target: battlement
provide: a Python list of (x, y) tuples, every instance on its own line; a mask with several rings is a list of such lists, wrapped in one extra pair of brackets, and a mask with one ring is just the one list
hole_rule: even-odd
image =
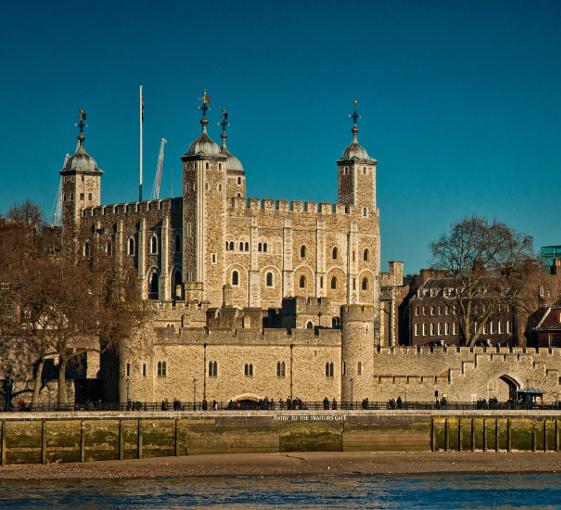
[(241, 210), (292, 212), (302, 214), (341, 215), (345, 216), (352, 215), (355, 211), (354, 206), (335, 203), (316, 202), (304, 201), (296, 201), (252, 198), (246, 199), (239, 197), (232, 197), (230, 205), (230, 209), (243, 211)]
[(151, 211), (170, 211), (174, 206), (173, 202), (182, 200), (167, 198), (163, 199), (138, 202), (131, 202), (97, 206), (82, 209), (81, 214), (83, 218), (89, 217), (110, 216), (144, 213)]
[(373, 322), (376, 317), (376, 309), (374, 305), (368, 304), (351, 304), (349, 305), (345, 305), (341, 307), (341, 320), (343, 324), (346, 322)]
[(177, 332), (174, 328), (164, 327), (153, 328), (156, 334), (155, 344), (180, 344), (185, 345), (200, 344), (223, 345), (234, 345), (301, 346), (309, 345), (339, 347), (341, 343), (341, 334), (339, 329), (318, 329), (312, 330), (306, 329), (265, 328), (260, 330), (250, 329), (242, 329), (222, 330), (203, 328), (184, 328)]

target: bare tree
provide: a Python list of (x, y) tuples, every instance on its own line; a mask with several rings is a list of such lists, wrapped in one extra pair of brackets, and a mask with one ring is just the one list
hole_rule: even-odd
[(20, 203), (12, 205), (7, 215), (8, 220), (12, 221), (22, 226), (40, 228), (44, 222), (42, 211), (39, 206), (28, 199), (27, 199)]
[(532, 237), (520, 233), (497, 221), (489, 222), (485, 218), (475, 216), (465, 219), (451, 226), (451, 230), (430, 245), (433, 257), (433, 268), (442, 271), (446, 277), (450, 278), (450, 287), (442, 298), (455, 314), (458, 325), (460, 343), (472, 347), (481, 336), (489, 321), (506, 306), (517, 307), (526, 297), (525, 284), (532, 267), (536, 267), (535, 258), (532, 251)]
[(18, 319), (8, 324), (0, 322), (0, 329), (10, 326), (12, 330), (37, 356), (32, 404), (37, 403), (42, 384), (43, 367), (46, 359), (52, 357), (58, 359), (58, 390), (57, 401), (60, 406), (66, 404), (66, 371), (69, 363), (78, 361), (88, 351), (102, 351), (113, 347), (148, 318), (133, 272), (119, 265), (116, 259), (95, 248), (85, 253), (78, 249), (78, 241), (73, 237), (65, 238), (61, 230), (48, 227), (38, 228), (39, 217), (30, 213), (35, 209), (32, 203), (24, 206), (13, 206), (13, 210), (25, 210), (31, 214), (13, 215), (12, 219), (0, 223), (0, 257), (4, 260), (5, 272), (0, 300), (7, 305), (15, 306), (20, 312)]

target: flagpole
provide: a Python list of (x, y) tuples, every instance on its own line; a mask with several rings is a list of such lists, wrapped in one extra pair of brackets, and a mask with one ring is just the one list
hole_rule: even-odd
[(139, 85), (139, 201), (142, 201), (142, 195), (143, 173), (143, 107), (142, 86), (142, 82)]

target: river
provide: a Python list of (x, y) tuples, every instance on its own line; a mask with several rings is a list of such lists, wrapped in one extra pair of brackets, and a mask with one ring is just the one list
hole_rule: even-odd
[(49, 481), (0, 481), (0, 508), (19, 509), (39, 509), (48, 508), (82, 510), (97, 509), (169, 509), (194, 507), (205, 508), (268, 508), (299, 509), (306, 508), (375, 509), (428, 508), (432, 509), (479, 508), (521, 509), (536, 508), (561, 508), (561, 475), (556, 473), (538, 474), (455, 474), (405, 475), (262, 476), (132, 479), (125, 480)]

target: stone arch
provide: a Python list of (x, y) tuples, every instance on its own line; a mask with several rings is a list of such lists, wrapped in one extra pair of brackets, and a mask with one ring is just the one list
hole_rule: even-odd
[[(176, 264), (172, 268), (170, 272), (171, 294), (172, 298), (181, 299), (183, 298), (183, 280), (182, 269), (180, 265)], [(179, 290), (177, 289), (179, 284)]]
[(147, 284), (147, 293), (149, 299), (159, 299), (160, 295), (159, 284), (159, 279), (160, 277), (158, 269), (154, 266), (148, 269), (147, 274), (146, 280)]
[(345, 302), (347, 294), (347, 285), (345, 273), (341, 267), (337, 266), (331, 266), (326, 273), (326, 289), (328, 297), (337, 302)]
[[(363, 303), (370, 303), (374, 301), (375, 278), (373, 273), (371, 270), (365, 269), (359, 273), (357, 284), (357, 287), (359, 291), (359, 301)], [(366, 278), (366, 288), (363, 286)]]
[[(314, 271), (307, 265), (301, 265), (294, 269), (294, 291), (295, 295), (303, 295), (312, 294), (314, 291), (315, 282), (314, 279)], [(301, 287), (301, 280), (303, 276), (305, 280), (304, 288)]]

